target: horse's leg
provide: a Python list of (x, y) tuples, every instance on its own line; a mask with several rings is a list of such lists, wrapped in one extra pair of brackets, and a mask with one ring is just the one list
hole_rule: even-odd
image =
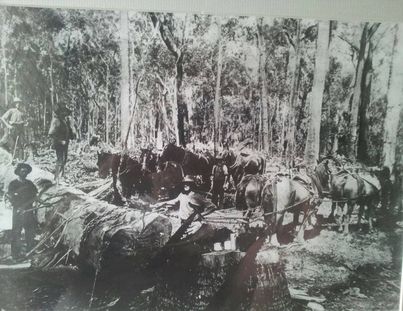
[(329, 216), (328, 217), (328, 222), (334, 222), (335, 220), (335, 218), (334, 213), (337, 207), (337, 202), (332, 201), (331, 212)]
[(68, 144), (67, 142), (63, 149), (63, 160), (61, 170), (61, 176), (64, 177), (65, 171), (65, 166), (67, 162), (68, 145)]
[(56, 153), (56, 160), (55, 177), (55, 181), (57, 185), (59, 185), (60, 175), (63, 163), (63, 146), (59, 144), (58, 143), (55, 147)]
[(376, 209), (379, 204), (379, 198), (374, 198), (374, 200), (370, 200), (368, 203), (368, 213), (369, 231), (371, 232), (374, 230), (373, 225), (373, 218), (376, 212)]
[(375, 210), (376, 206), (377, 205), (372, 202), (370, 202), (367, 207), (368, 209), (368, 218), (369, 228), (369, 232), (372, 232), (373, 230), (373, 217)]
[(347, 209), (347, 203), (345, 202), (338, 202), (340, 203), (336, 203), (337, 214), (340, 215), (336, 221), (339, 225), (339, 227), (338, 231), (341, 232), (343, 231), (343, 224), (344, 224), (347, 213), (346, 211)]
[(365, 211), (365, 203), (363, 202), (359, 202), (358, 205), (359, 205), (358, 218), (357, 225), (359, 230), (362, 230), (361, 221)]
[(304, 203), (303, 206), (302, 210), (303, 212), (303, 219), (300, 226), (296, 239), (297, 241), (302, 243), (304, 240), (304, 235), (306, 226), (311, 215), (310, 210), (310, 204), (308, 203)]
[[(295, 208), (295, 209), (293, 213), (293, 226), (294, 230), (293, 235), (295, 235), (295, 230), (297, 233), (295, 239), (295, 240), (300, 241), (301, 241), (301, 230), (303, 233), (303, 222), (302, 220), (301, 224), (297, 230), (297, 228), (299, 224), (300, 210), (299, 208)], [(302, 241), (303, 239), (303, 234), (302, 236)]]
[(348, 234), (349, 232), (349, 226), (351, 219), (351, 217), (355, 204), (354, 202), (347, 202), (347, 210), (344, 225), (344, 234)]
[(284, 214), (282, 214), (282, 215), (278, 217), (279, 216), (274, 217), (276, 218), (274, 225), (274, 229), (273, 231), (274, 233), (271, 240), (271, 244), (274, 246), (280, 246), (278, 239), (279, 234), (281, 236), (283, 232), (283, 228), (282, 221), (283, 223)]

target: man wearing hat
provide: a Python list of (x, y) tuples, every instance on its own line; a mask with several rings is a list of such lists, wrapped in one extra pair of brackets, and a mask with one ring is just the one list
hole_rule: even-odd
[(22, 100), (16, 97), (13, 101), (15, 107), (10, 109), (0, 118), (6, 127), (3, 137), (1, 141), (1, 145), (5, 147), (5, 149), (12, 153), (14, 157), (24, 161), (24, 142), (25, 138), (24, 133), (24, 126), (26, 123), (25, 117), (21, 109)]
[(195, 180), (190, 176), (185, 176), (184, 180), (181, 182), (182, 186), (182, 191), (177, 198), (167, 201), (156, 204), (152, 206), (156, 208), (165, 206), (170, 207), (179, 205), (179, 211), (178, 215), (181, 220), (181, 223), (183, 223), (196, 211), (200, 213), (204, 210), (209, 209), (215, 208), (214, 204), (206, 199), (199, 193), (195, 192), (196, 186)]
[(63, 104), (59, 104), (55, 110), (52, 119), (48, 135), (52, 138), (52, 147), (56, 152), (56, 159), (55, 180), (58, 185), (59, 181), (59, 175), (64, 176), (64, 170), (67, 159), (68, 147), (70, 139), (75, 139), (76, 135), (69, 117), (72, 111)]
[(26, 179), (27, 175), (32, 171), (31, 165), (24, 163), (18, 163), (14, 172), (18, 177), (10, 182), (7, 193), (7, 197), (13, 208), (13, 222), (12, 231), (11, 252), (13, 259), (18, 259), (21, 255), (21, 232), (23, 228), (25, 232), (25, 238), (27, 246), (27, 251), (31, 250), (34, 246), (35, 240), (36, 218), (33, 209), (33, 203), (35, 200), (38, 192), (36, 186), (31, 181)]
[(229, 182), (229, 178), (228, 169), (224, 163), (222, 154), (218, 154), (216, 158), (216, 163), (213, 167), (211, 176), (212, 178), (211, 192), (212, 194), (212, 202), (216, 205), (221, 209), (223, 205), (224, 193), (224, 185)]

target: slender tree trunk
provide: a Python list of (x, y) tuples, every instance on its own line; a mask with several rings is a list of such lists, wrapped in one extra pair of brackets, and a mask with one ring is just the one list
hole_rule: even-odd
[(125, 149), (129, 148), (128, 144), (128, 140), (126, 138), (129, 132), (130, 114), (130, 92), (129, 69), (129, 37), (128, 12), (122, 10), (120, 18), (120, 45), (121, 67), (120, 92), (120, 113), (121, 125), (120, 129), (122, 148)]
[(351, 158), (355, 158), (357, 154), (357, 140), (358, 120), (358, 116), (361, 97), (361, 91), (363, 74), (364, 64), (367, 46), (368, 27), (368, 23), (365, 23), (362, 33), (360, 41), (360, 45), (357, 62), (355, 83), (353, 96), (351, 104), (350, 125), (350, 134), (349, 151), (349, 155)]
[(109, 82), (110, 70), (108, 65), (107, 64), (106, 73), (106, 83), (105, 102), (105, 143), (109, 144), (109, 137), (110, 133), (109, 124), (109, 97), (110, 99), (109, 92)]
[(326, 74), (328, 70), (329, 57), (328, 54), (330, 35), (329, 37), (330, 22), (318, 22), (318, 34), (316, 51), (315, 68), (311, 99), (310, 108), (310, 118), (308, 134), (305, 151), (305, 161), (307, 166), (313, 168), (316, 164), (319, 158), (320, 142), (320, 135), (321, 115), (323, 96)]
[(50, 56), (50, 66), (49, 70), (50, 82), (51, 86), (50, 87), (51, 107), (51, 111), (53, 112), (55, 108), (54, 97), (54, 93), (55, 93), (54, 89), (53, 74), (53, 63), (52, 56)]
[(175, 76), (176, 84), (176, 96), (178, 111), (178, 132), (179, 144), (186, 147), (185, 129), (185, 125), (187, 117), (187, 109), (186, 105), (183, 100), (182, 88), (181, 88), (183, 80), (183, 54), (181, 53), (177, 61), (176, 66), (176, 78)]
[(179, 122), (179, 114), (178, 99), (176, 83), (176, 79), (174, 79), (173, 82), (173, 90), (174, 88), (172, 107), (172, 116), (174, 126), (175, 136), (176, 143), (179, 143), (180, 139)]
[(390, 82), (387, 98), (388, 102), (384, 126), (384, 135), (383, 158), (383, 164), (391, 169), (396, 160), (396, 148), (397, 134), (401, 112), (403, 104), (403, 24), (397, 24), (392, 59)]
[(7, 59), (7, 55), (5, 47), (6, 45), (7, 37), (7, 33), (5, 29), (6, 22), (5, 21), (5, 12), (3, 12), (2, 16), (1, 14), (2, 20), (2, 28), (3, 30), (1, 34), (1, 39), (2, 59), (2, 64), (4, 71), (4, 90), (5, 102), (5, 106), (8, 107), (8, 86)]
[(300, 45), (301, 23), (300, 18), (297, 22), (297, 27), (295, 41), (294, 43), (295, 47), (295, 68), (292, 75), (290, 97), (290, 109), (288, 123), (288, 132), (286, 136), (287, 141), (286, 152), (288, 166), (292, 166), (293, 161), (295, 156), (295, 126), (296, 107), (298, 96), (298, 77), (300, 73)]
[(263, 34), (263, 18), (260, 18), (260, 21), (258, 25), (258, 38), (259, 60), (259, 69), (261, 92), (261, 101), (262, 123), (262, 149), (268, 152), (269, 150), (269, 121), (268, 104), (267, 87), (266, 68), (265, 70), (266, 64), (266, 48), (264, 39)]
[(215, 91), (214, 114), (214, 155), (217, 151), (217, 144), (219, 144), (220, 130), (220, 102), (221, 80), (223, 51), (223, 47), (221, 35), (221, 25), (220, 18), (217, 18), (217, 26), (219, 35), (218, 40), (218, 55), (217, 64), (216, 87)]

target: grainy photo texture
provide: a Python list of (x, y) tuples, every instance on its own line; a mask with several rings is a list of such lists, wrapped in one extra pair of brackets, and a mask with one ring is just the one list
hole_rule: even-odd
[(398, 310), (402, 259), (403, 81), (403, 24), (368, 22), (352, 23), (282, 18), (136, 12), (0, 7), (0, 190), (0, 310)]

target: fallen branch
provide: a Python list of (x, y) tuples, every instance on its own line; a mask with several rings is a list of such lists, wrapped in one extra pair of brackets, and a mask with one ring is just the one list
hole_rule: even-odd
[(322, 296), (322, 297), (311, 296), (306, 293), (306, 291), (292, 288), (289, 288), (290, 294), (291, 294), (291, 298), (298, 300), (309, 301), (311, 301), (319, 303), (326, 301), (326, 298)]

